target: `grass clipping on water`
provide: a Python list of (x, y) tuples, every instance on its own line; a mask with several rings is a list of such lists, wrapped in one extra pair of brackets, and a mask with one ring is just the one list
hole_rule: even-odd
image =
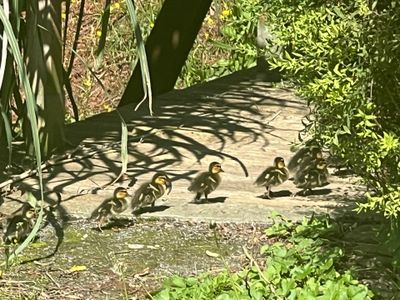
[(266, 234), (278, 240), (270, 245), (261, 246), (261, 258), (256, 260), (243, 248), (249, 263), (240, 272), (232, 272), (227, 269), (217, 275), (205, 274), (195, 277), (186, 278), (177, 276), (170, 277), (164, 283), (162, 289), (153, 293), (152, 298), (157, 300), (172, 299), (216, 299), (220, 300), (231, 299), (346, 299), (362, 300), (372, 299), (373, 293), (367, 286), (360, 283), (354, 278), (350, 271), (340, 271), (338, 266), (343, 257), (343, 249), (325, 243), (326, 236), (338, 232), (328, 218), (305, 218), (301, 224), (295, 224), (279, 216), (275, 216), (281, 220), (266, 230)]

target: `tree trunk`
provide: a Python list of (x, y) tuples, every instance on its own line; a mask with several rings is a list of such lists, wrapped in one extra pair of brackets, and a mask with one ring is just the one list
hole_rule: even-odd
[[(27, 1), (27, 11), (26, 15), (27, 25), (27, 35), (25, 47), (25, 56), (29, 79), (35, 96), (37, 101), (38, 111), (38, 123), (42, 153), (44, 157), (47, 157), (56, 150), (62, 150), (64, 143), (64, 111), (65, 100), (62, 85), (63, 81), (62, 72), (61, 22), (61, 1), (55, 0), (39, 0), (37, 1)], [(29, 148), (32, 152), (32, 142), (30, 138), (28, 141)]]
[[(155, 96), (166, 92), (172, 90), (177, 80), (182, 68), (193, 45), (204, 19), (211, 4), (212, 0), (166, 0), (155, 23), (154, 27), (146, 42), (146, 52), (148, 60), (153, 94)], [(137, 103), (142, 99), (144, 95), (140, 65), (138, 61), (130, 80), (119, 104), (120, 106), (132, 103)]]

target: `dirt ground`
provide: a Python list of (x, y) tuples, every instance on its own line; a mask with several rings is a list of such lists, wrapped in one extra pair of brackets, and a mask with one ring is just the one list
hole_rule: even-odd
[[(98, 231), (94, 223), (81, 220), (67, 223), (62, 237), (56, 235), (53, 228), (47, 227), (42, 231), (38, 240), (29, 247), (19, 259), (19, 263), (3, 274), (0, 284), (0, 299), (145, 299), (147, 294), (160, 288), (165, 277), (173, 274), (194, 275), (204, 272), (218, 272), (227, 267), (234, 271), (247, 262), (241, 247), (246, 246), (255, 258), (259, 256), (259, 246), (268, 242), (263, 232), (264, 225), (256, 224), (243, 224), (219, 223), (215, 229), (210, 229), (209, 222), (188, 222), (184, 221), (147, 219), (129, 225), (122, 221), (115, 223), (115, 227), (106, 229), (102, 232)], [(59, 238), (63, 241), (57, 252), (53, 253)]]

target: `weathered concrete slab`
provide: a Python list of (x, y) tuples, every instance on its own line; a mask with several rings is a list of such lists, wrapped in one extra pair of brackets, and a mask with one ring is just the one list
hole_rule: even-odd
[[(290, 144), (296, 140), (298, 132), (302, 127), (301, 118), (308, 112), (305, 103), (296, 97), (291, 90), (274, 87), (275, 77), (270, 74), (260, 74), (253, 68), (204, 84), (168, 93), (155, 99), (154, 103), (155, 115), (150, 117), (145, 103), (137, 113), (131, 105), (119, 110), (129, 127), (129, 174), (138, 181), (132, 188), (132, 193), (143, 182), (150, 179), (156, 170), (166, 171), (173, 180), (173, 190), (166, 202), (159, 201), (155, 211), (143, 215), (148, 216), (171, 217), (189, 219), (210, 219), (220, 221), (251, 222), (264, 222), (271, 211), (277, 211), (296, 220), (314, 212), (334, 212), (353, 205), (355, 199), (363, 192), (348, 179), (332, 177), (331, 184), (314, 196), (293, 198), (288, 195), (297, 190), (290, 180), (274, 190), (281, 192), (272, 200), (259, 199), (264, 190), (253, 185), (254, 180), (264, 168), (271, 164), (275, 156), (282, 156), (287, 160), (291, 157)], [(119, 150), (121, 126), (119, 116), (115, 111), (99, 115), (82, 122), (68, 126), (67, 136), (71, 143), (84, 147), (72, 155), (80, 160), (51, 167), (45, 174), (46, 191), (61, 191), (65, 210), (72, 215), (87, 217), (106, 198), (111, 196), (116, 185), (98, 189), (117, 177), (121, 167)], [(201, 204), (190, 203), (194, 196), (187, 190), (190, 180), (199, 170), (206, 170), (211, 161), (220, 161), (225, 171), (220, 188), (211, 195), (214, 199), (213, 203)], [(36, 183), (31, 179), (19, 184), (23, 189), (31, 189)], [(14, 201), (8, 201), (1, 209), (12, 206)], [(94, 150), (97, 154), (85, 157)], [(127, 185), (128, 181), (117, 184)]]

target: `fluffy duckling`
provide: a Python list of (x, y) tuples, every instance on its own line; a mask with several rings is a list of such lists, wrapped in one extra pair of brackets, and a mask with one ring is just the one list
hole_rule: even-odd
[(218, 162), (212, 162), (209, 166), (209, 171), (200, 173), (197, 177), (194, 178), (191, 184), (188, 189), (189, 191), (197, 193), (194, 199), (194, 202), (199, 202), (204, 193), (205, 200), (208, 201), (208, 195), (216, 189), (219, 185), (221, 181), (220, 172), (224, 172), (220, 163)]
[(151, 205), (151, 207), (154, 207), (155, 201), (163, 196), (168, 189), (168, 195), (172, 189), (172, 184), (170, 179), (165, 172), (157, 172), (153, 177), (151, 181), (143, 184), (139, 188), (135, 193), (132, 203), (132, 207), (133, 211), (135, 211), (145, 206)]
[(307, 145), (304, 147), (299, 149), (295, 154), (290, 160), (288, 164), (288, 169), (292, 172), (294, 172), (300, 170), (304, 168), (309, 164), (310, 164), (317, 159), (323, 158), (322, 157), (322, 152), (320, 147), (316, 145)]
[(254, 183), (259, 186), (266, 186), (266, 191), (263, 197), (267, 199), (271, 199), (271, 186), (278, 186), (289, 178), (289, 172), (285, 165), (284, 159), (281, 157), (275, 157), (273, 165), (264, 170), (258, 177)]
[(6, 220), (6, 224), (4, 232), (3, 240), (6, 245), (11, 244), (16, 244), (20, 243), (27, 238), (27, 237), (32, 230), (36, 221), (37, 215), (35, 208), (27, 204), (26, 203), (20, 213), (11, 216)]
[(329, 174), (327, 168), (327, 164), (324, 158), (318, 158), (306, 166), (302, 169), (299, 169), (295, 176), (294, 181), (296, 187), (303, 189), (292, 196), (300, 194), (304, 195), (307, 193), (311, 192), (312, 188), (321, 187), (329, 184), (328, 180)]
[(114, 191), (113, 198), (105, 200), (99, 207), (99, 208), (94, 211), (91, 218), (95, 218), (98, 222), (98, 227), (101, 231), (101, 229), (109, 220), (113, 216), (120, 214), (128, 208), (128, 199), (127, 199), (129, 195), (127, 189), (123, 187), (117, 187)]

